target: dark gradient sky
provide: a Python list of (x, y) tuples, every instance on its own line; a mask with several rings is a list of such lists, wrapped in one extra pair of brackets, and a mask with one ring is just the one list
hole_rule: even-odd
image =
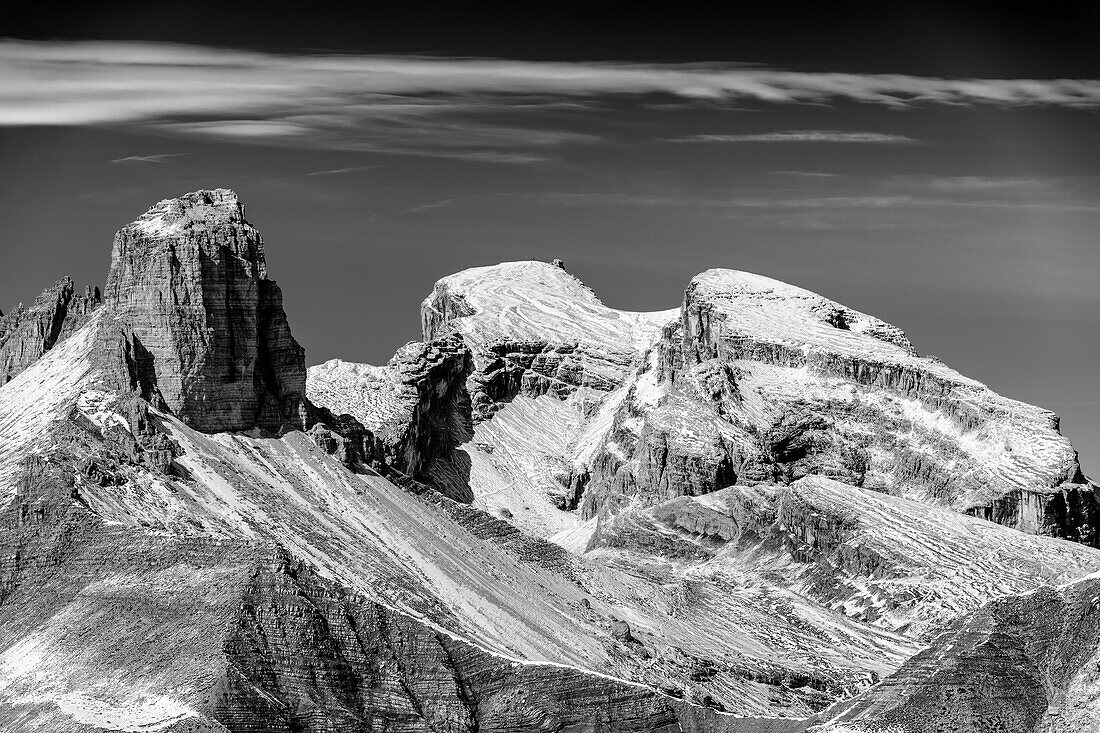
[[(1040, 17), (987, 16), (925, 4), (904, 10), (850, 6), (846, 12), (742, 11), (735, 21), (682, 9), (649, 16), (618, 4), (599, 13), (566, 4), (521, 12), (440, 11), (417, 3), (357, 11), (315, 5), (307, 16), (280, 16), (238, 3), (209, 13), (176, 4), (120, 4), (63, 14), (29, 8), (0, 27), (0, 34), (43, 44), (0, 43), (0, 308), (6, 311), (65, 273), (82, 282), (103, 283), (112, 233), (158, 200), (201, 187), (233, 187), (267, 242), (271, 274), (282, 284), (292, 325), (312, 364), (334, 357), (379, 363), (418, 332), (418, 304), (437, 278), (460, 269), (510, 259), (559, 257), (610, 305), (624, 309), (675, 307), (690, 276), (712, 266), (746, 269), (796, 283), (903, 327), (917, 346), (1001, 392), (1057, 411), (1091, 474), (1100, 474), (1100, 118), (1100, 87), (1013, 86), (1001, 80), (1100, 79), (1100, 13), (1089, 4), (1051, 8)], [(152, 105), (148, 70), (127, 45), (71, 46), (81, 39), (155, 42), (141, 52), (164, 55), (151, 74), (166, 93)], [(407, 81), (412, 54), (437, 58), (424, 80)], [(247, 77), (248, 85), (210, 102), (203, 91)], [(386, 54), (397, 71), (358, 66), (367, 54)], [(483, 80), (458, 57), (490, 58)], [(564, 83), (552, 62), (576, 62)], [(987, 80), (973, 88), (950, 86), (967, 78)], [(848, 73), (841, 93), (830, 73)]]

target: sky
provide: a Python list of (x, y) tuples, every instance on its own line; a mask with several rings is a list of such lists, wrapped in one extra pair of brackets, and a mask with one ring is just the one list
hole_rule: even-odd
[(200, 188), (232, 187), (266, 240), (270, 274), (281, 283), (292, 328), (312, 364), (336, 357), (382, 364), (402, 343), (419, 337), (419, 305), (436, 279), (461, 269), (508, 260), (560, 258), (611, 307), (640, 310), (675, 307), (692, 275), (713, 266), (747, 270), (794, 283), (903, 327), (917, 347), (1004, 394), (1055, 410), (1089, 473), (1100, 474), (1100, 50), (1100, 5), (1045, 4), (1042, 15), (983, 14), (945, 4), (845, 4), (845, 9), (749, 9), (718, 17), (682, 4), (651, 14), (627, 4), (512, 4), (509, 11), (476, 4), (372, 3), (353, 11), (319, 2), (288, 16), (248, 4), (120, 3), (56, 13), (49, 6), (20, 8), (0, 22), (0, 309), (7, 311), (62, 276), (102, 285), (114, 232), (161, 199)]

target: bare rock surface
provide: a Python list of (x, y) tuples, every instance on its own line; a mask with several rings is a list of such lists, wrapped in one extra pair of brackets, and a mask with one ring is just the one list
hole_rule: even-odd
[(82, 295), (78, 293), (72, 280), (66, 277), (43, 291), (27, 309), (21, 305), (6, 315), (0, 312), (0, 387), (32, 364), (56, 344), (75, 332), (101, 303), (101, 294), (99, 288), (87, 287)]
[(914, 656), (897, 672), (867, 692), (809, 721), (806, 729), (823, 733), (937, 733), (998, 730), (1043, 733), (1066, 733), (1093, 729), (1100, 718), (1097, 663), (1100, 658), (1100, 578), (1092, 576), (1061, 587), (1045, 587), (1025, 594), (998, 599), (957, 620), (926, 649)]
[(498, 655), (332, 582), (311, 565), (271, 543), (196, 534), (171, 536), (115, 525), (67, 498), (73, 481), (62, 460), (29, 464), (18, 497), (0, 516), (4, 561), (0, 563), (0, 668), (0, 724), (7, 730), (333, 731), (516, 730), (595, 724), (605, 731), (755, 731), (755, 721), (720, 715), (636, 684), (559, 664), (533, 663)]
[(335, 360), (308, 369), (307, 395), (313, 403), (353, 417), (381, 441), (384, 462), (416, 480), (428, 484), (454, 499), (468, 503), (474, 498), (469, 488), (470, 458), (458, 448), (473, 436), (469, 395), (466, 382), (472, 368), (471, 353), (459, 339), (443, 337), (429, 342), (411, 342), (400, 349), (384, 368)]
[(1032, 535), (905, 498), (855, 488), (830, 479), (809, 475), (787, 486), (733, 486), (698, 497), (680, 496), (640, 512), (623, 512), (602, 523), (589, 546), (589, 552), (621, 566), (651, 564), (662, 555), (677, 572), (714, 578), (737, 578), (740, 585), (776, 586), (776, 593), (786, 589), (855, 620), (927, 642), (957, 617), (978, 609), (990, 599), (1066, 583), (1100, 571), (1100, 551), (1075, 543)]
[(278, 431), (284, 424), (303, 429), (310, 418), (305, 399), (305, 352), (290, 333), (278, 285), (268, 277), (262, 237), (244, 218), (244, 208), (233, 191), (221, 189), (196, 192), (161, 202), (116, 234), (104, 299), (109, 316), (101, 323), (103, 350), (122, 353), (122, 365), (116, 365), (118, 388), (128, 387), (204, 432), (261, 429)]

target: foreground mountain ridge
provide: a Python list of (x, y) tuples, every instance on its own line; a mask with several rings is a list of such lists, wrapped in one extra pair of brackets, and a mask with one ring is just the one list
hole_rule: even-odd
[[(33, 316), (19, 316), (0, 348), (22, 360), (0, 394), (0, 723), (12, 730), (669, 730), (732, 731), (985, 729), (993, 714), (1005, 730), (1068, 730), (1098, 710), (1087, 667), (1096, 648), (1086, 590), (1100, 567), (1090, 515), (1094, 493), (1050, 413), (999, 396), (916, 352), (899, 329), (798, 288), (746, 273), (713, 269), (692, 280), (680, 309), (651, 314), (615, 312), (556, 263), (508, 263), (443, 278), (424, 303), (424, 341), (405, 346), (383, 368), (334, 361), (307, 371), (262, 254), (264, 244), (233, 192), (219, 188), (163, 201), (117, 234), (104, 295), (45, 297)], [(995, 675), (1040, 657), (991, 655), (983, 621), (1004, 639), (1042, 637), (1048, 646), (1036, 671), (1006, 678), (1019, 702), (1007, 703)], [(1078, 626), (1054, 628), (1044, 616), (1058, 605), (1083, 615)], [(969, 699), (964, 713), (936, 701), (928, 692)], [(976, 687), (966, 680), (976, 668), (993, 677)]]

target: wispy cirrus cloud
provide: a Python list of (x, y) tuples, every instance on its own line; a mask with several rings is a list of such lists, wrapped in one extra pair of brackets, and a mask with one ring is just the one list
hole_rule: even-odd
[(745, 134), (700, 134), (676, 138), (666, 138), (664, 142), (685, 143), (820, 143), (908, 145), (923, 144), (921, 141), (904, 135), (858, 131), (814, 130), (794, 130), (763, 133)]
[[(0, 126), (60, 125), (140, 128), (174, 136), (302, 147), (440, 156), (474, 161), (523, 164), (544, 161), (563, 146), (599, 143), (603, 138), (561, 121), (592, 114), (610, 97), (648, 100), (663, 109), (702, 104), (715, 106), (856, 103), (902, 109), (931, 105), (1019, 107), (1040, 105), (1082, 109), (1100, 109), (1100, 79), (947, 79), (894, 74), (817, 73), (729, 64), (560, 63), (486, 59), (317, 54), (283, 54), (142, 42), (33, 42), (0, 40)], [(826, 142), (901, 143), (904, 136), (828, 131), (789, 131), (748, 136), (699, 136), (698, 142)]]
[(451, 207), (454, 203), (454, 199), (446, 199), (438, 201), (426, 203), (404, 209), (402, 213), (410, 214), (421, 213), (438, 209)]
[(111, 164), (126, 164), (130, 163), (149, 164), (162, 164), (168, 162), (173, 158), (186, 156), (186, 153), (165, 153), (163, 154), (139, 155), (133, 155), (111, 160)]
[(789, 176), (801, 178), (838, 178), (840, 174), (832, 172), (814, 171), (786, 170), (781, 171), (773, 171), (772, 174), (775, 175)]
[(377, 165), (367, 165), (363, 166), (355, 166), (321, 170), (311, 171), (305, 175), (313, 177), (320, 176), (324, 176), (341, 175), (372, 170), (382, 166)]

